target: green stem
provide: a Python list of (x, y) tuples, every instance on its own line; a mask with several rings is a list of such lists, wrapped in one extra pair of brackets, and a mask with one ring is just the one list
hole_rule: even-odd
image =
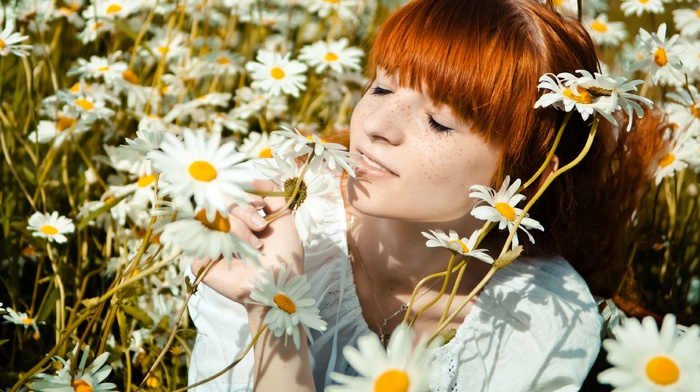
[(268, 221), (272, 221), (280, 216), (289, 209), (296, 199), (297, 196), (301, 187), (301, 184), (306, 173), (315, 155), (315, 151), (313, 149), (309, 155), (297, 178), (294, 189), (291, 196), (288, 199), (284, 207), (280, 209), (276, 212), (269, 215), (265, 217)]
[(554, 155), (563, 134), (563, 132), (573, 112), (568, 112), (562, 124), (559, 129), (553, 144), (544, 162), (538, 170), (526, 183), (522, 185), (519, 191), (526, 189), (528, 187), (539, 177), (549, 164), (551, 160)]

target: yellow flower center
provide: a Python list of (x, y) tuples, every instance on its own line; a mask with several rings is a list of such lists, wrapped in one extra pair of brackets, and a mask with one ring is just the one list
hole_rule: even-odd
[(161, 54), (166, 54), (170, 51), (169, 47), (165, 46), (162, 46), (157, 49)]
[(265, 147), (259, 152), (258, 157), (261, 158), (272, 158), (272, 151), (270, 147)]
[(76, 380), (71, 383), (71, 385), (73, 388), (74, 392), (92, 392), (94, 391), (91, 385), (90, 385), (86, 382), (82, 380)]
[(674, 383), (679, 379), (680, 371), (677, 365), (672, 359), (665, 356), (657, 356), (649, 360), (645, 369), (647, 377), (654, 383), (660, 385), (669, 385)]
[(321, 0), (327, 3), (333, 3), (331, 4), (339, 3), (340, 0)]
[(105, 24), (102, 22), (97, 21), (92, 27), (92, 30), (95, 31), (102, 27)]
[(457, 242), (457, 243), (461, 245), (462, 251), (463, 253), (467, 253), (470, 251), (468, 247), (463, 241), (458, 239), (459, 240), (450, 240), (450, 244)]
[(106, 14), (110, 15), (108, 14), (116, 13), (122, 10), (122, 8), (120, 5), (116, 4), (111, 4), (107, 7), (106, 12)]
[(59, 12), (63, 12), (67, 14), (72, 14), (73, 12), (74, 11), (69, 8), (65, 7), (59, 7), (58, 10)]
[(150, 388), (157, 388), (161, 385), (160, 384), (159, 380), (155, 377), (152, 376), (147, 379), (146, 386)]
[(497, 202), (494, 207), (500, 214), (511, 222), (515, 220), (516, 216), (516, 214), (514, 208), (508, 204), (503, 202)]
[(676, 158), (674, 154), (669, 153), (664, 156), (658, 160), (658, 163), (660, 167), (664, 168), (670, 165), (674, 162)]
[(100, 72), (105, 72), (109, 70), (111, 68), (108, 66), (102, 66), (104, 67), (99, 67), (97, 70)]
[(137, 85), (139, 84), (139, 80), (136, 74), (129, 70), (125, 70), (122, 74), (123, 79), (132, 84)]
[(160, 245), (161, 243), (160, 239), (161, 235), (161, 233), (154, 235), (151, 239), (151, 243), (155, 245)]
[(695, 104), (690, 107), (690, 111), (693, 116), (699, 119), (700, 119), (700, 102)]
[(147, 186), (154, 182), (156, 179), (156, 175), (152, 174), (148, 175), (142, 176), (137, 180), (137, 185), (142, 188)]
[(85, 99), (81, 98), (76, 100), (75, 99), (74, 103), (82, 108), (87, 111), (92, 110), (94, 107), (93, 103)]
[(376, 379), (373, 390), (375, 392), (406, 392), (409, 390), (410, 380), (407, 374), (401, 370), (393, 369), (385, 372)]
[(665, 66), (668, 63), (667, 54), (664, 48), (658, 48), (655, 52), (653, 58), (655, 63), (661, 67)]
[(32, 335), (33, 339), (35, 340), (39, 340), (41, 338), (41, 334), (37, 332), (34, 332)]
[(563, 4), (563, 0), (554, 0), (553, 3), (557, 7), (562, 5)]
[(0, 40), (0, 49), (4, 49), (6, 46), (5, 42), (1, 39)]
[(273, 67), (270, 72), (270, 74), (273, 78), (277, 80), (281, 80), (284, 79), (286, 74), (285, 73), (283, 69), (279, 67)]
[(650, 0), (637, 0), (640, 2), (638, 3), (645, 4)]
[(294, 302), (288, 297), (281, 293), (277, 293), (273, 298), (273, 302), (282, 310), (289, 314), (292, 314), (296, 312), (296, 306)]
[(75, 119), (68, 117), (62, 117), (57, 121), (56, 128), (59, 132), (63, 131), (73, 126), (74, 123), (76, 122)]
[[(81, 88), (80, 84), (81, 83), (77, 82), (68, 90), (72, 93), (76, 93), (80, 92)], [(85, 87), (86, 90), (88, 90), (90, 86), (89, 84), (86, 84)]]
[(41, 232), (48, 235), (54, 235), (58, 233), (59, 232), (57, 228), (51, 225), (45, 225), (40, 228), (40, 230)]
[(209, 162), (198, 160), (200, 161), (195, 161), (189, 166), (188, 171), (191, 176), (195, 179), (199, 181), (205, 182), (209, 182), (217, 178), (217, 172), (215, 168)]
[(608, 28), (606, 24), (600, 21), (596, 20), (592, 23), (591, 22), (590, 28), (595, 31), (600, 32), (602, 33), (607, 32)]
[(24, 318), (20, 320), (23, 324), (28, 325), (32, 325), (34, 322), (35, 321), (31, 318)]
[(696, 11), (696, 15), (697, 15), (699, 19), (700, 17), (700, 9), (699, 7)]
[(206, 210), (201, 210), (196, 214), (195, 219), (199, 221), (206, 227), (214, 231), (220, 231), (226, 233), (230, 232), (230, 223), (228, 217), (224, 217), (217, 211), (213, 222), (209, 222), (206, 217)]
[(333, 62), (338, 60), (339, 58), (337, 54), (330, 52), (324, 56), (324, 60), (328, 62)]
[(220, 64), (221, 65), (226, 65), (231, 64), (231, 63), (230, 59), (224, 56), (222, 56), (216, 59), (216, 63)]
[(576, 102), (584, 104), (591, 104), (592, 100), (591, 94), (585, 89), (577, 86), (577, 91), (579, 95), (574, 95), (570, 88), (565, 89), (563, 93), (566, 97)]

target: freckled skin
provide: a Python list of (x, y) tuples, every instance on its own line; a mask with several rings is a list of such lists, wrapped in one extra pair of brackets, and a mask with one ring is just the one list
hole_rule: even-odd
[[(448, 106), (432, 104), (430, 98), (418, 91), (399, 87), (398, 78), (378, 70), (377, 78), (355, 109), (351, 123), (351, 152), (363, 152), (398, 176), (385, 179), (366, 179), (361, 176), (348, 180), (348, 198), (354, 208), (366, 214), (394, 219), (419, 222), (444, 222), (458, 220), (467, 220), (475, 200), (468, 197), (470, 187), (475, 184), (488, 185), (497, 167), (498, 152), (495, 146), (487, 144), (482, 138), (471, 131), (469, 125), (459, 120)], [(436, 122), (453, 130), (446, 133), (437, 132), (431, 126), (429, 116), (433, 117)], [(375, 94), (374, 87), (390, 91), (385, 94)]]

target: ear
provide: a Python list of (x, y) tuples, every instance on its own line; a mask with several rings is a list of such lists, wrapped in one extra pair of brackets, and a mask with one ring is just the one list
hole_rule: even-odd
[(553, 173), (559, 168), (559, 160), (558, 155), (554, 154), (549, 162), (547, 166), (540, 176), (537, 182), (537, 190), (543, 185), (545, 180)]

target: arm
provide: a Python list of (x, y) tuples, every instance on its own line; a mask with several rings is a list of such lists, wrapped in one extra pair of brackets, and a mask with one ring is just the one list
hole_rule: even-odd
[[(303, 273), (304, 252), (299, 240), (291, 213), (287, 212), (268, 224), (262, 226), (254, 223), (254, 217), (259, 216), (256, 208), (261, 208), (268, 214), (284, 207), (284, 198), (256, 198), (251, 206), (237, 206), (232, 209), (232, 230), (241, 238), (248, 238), (254, 234), (259, 240), (262, 253), (259, 259), (264, 268), (282, 264), (289, 264), (297, 275)], [(314, 386), (305, 334), (300, 327), (300, 332), (302, 345), (298, 351), (293, 344), (284, 345), (284, 339), (275, 338), (268, 330), (263, 332), (254, 347), (255, 364), (253, 371), (256, 390), (287, 390), (293, 386), (292, 390), (315, 390)], [(259, 277), (258, 267), (238, 260), (230, 263), (226, 261), (218, 261), (203, 279), (205, 284), (224, 296), (234, 301), (245, 305), (250, 298), (250, 281)], [(255, 336), (263, 325), (264, 316), (269, 308), (255, 305), (246, 305), (251, 335)], [(255, 182), (256, 189), (267, 190), (274, 190), (274, 183), (266, 181)], [(199, 260), (192, 264), (195, 271), (207, 264), (207, 260)]]

